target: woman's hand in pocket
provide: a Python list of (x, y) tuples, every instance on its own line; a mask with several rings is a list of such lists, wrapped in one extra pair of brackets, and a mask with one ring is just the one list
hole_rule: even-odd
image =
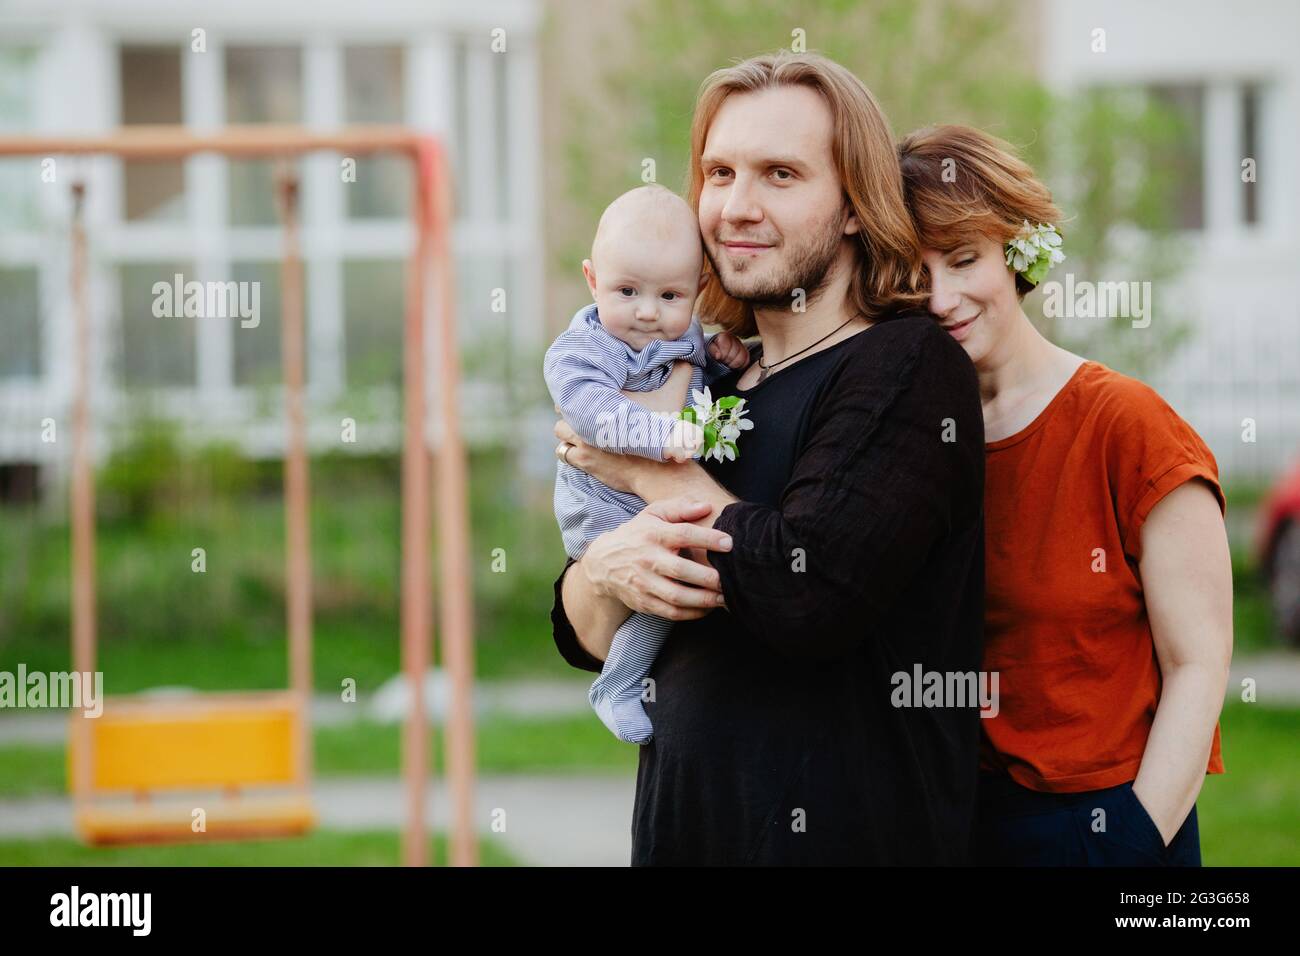
[(1135, 780), (1131, 787), (1133, 796), (1139, 805), (1141, 810), (1144, 811), (1156, 828), (1165, 847), (1171, 843), (1177, 833), (1182, 821), (1177, 821), (1177, 825), (1169, 819), (1167, 814), (1160, 811), (1160, 804)]

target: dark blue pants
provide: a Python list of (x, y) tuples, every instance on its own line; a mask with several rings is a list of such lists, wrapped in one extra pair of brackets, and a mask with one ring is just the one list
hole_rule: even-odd
[(1157, 828), (1133, 792), (1131, 782), (1105, 789), (1075, 793), (1043, 793), (1024, 788), (1004, 775), (981, 773), (974, 843), (975, 863), (986, 866), (1201, 866), (1198, 824), (1195, 805), (1167, 848)]

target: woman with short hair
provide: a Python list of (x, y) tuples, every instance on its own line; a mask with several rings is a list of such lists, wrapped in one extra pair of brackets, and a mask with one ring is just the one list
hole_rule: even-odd
[(985, 429), (986, 600), (984, 670), (999, 674), (997, 714), (982, 721), (981, 769), (974, 857), (979, 863), (1045, 865), (1200, 865), (1195, 802), (1205, 775), (1223, 772), (1218, 725), (1232, 647), (1232, 580), (1216, 461), (1204, 442), (1150, 387), (1052, 344), (1031, 324), (1020, 302), (1064, 256), (1051, 194), (1009, 145), (970, 127), (941, 126), (913, 132), (898, 147), (906, 196), (923, 247), (932, 315), (968, 353), (978, 372)]

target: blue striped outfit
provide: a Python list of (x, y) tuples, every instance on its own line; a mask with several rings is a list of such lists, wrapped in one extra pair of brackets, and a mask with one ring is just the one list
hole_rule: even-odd
[[(576, 312), (567, 330), (549, 347), (544, 360), (544, 379), (565, 420), (586, 443), (620, 454), (633, 454), (662, 462), (672, 426), (672, 417), (651, 412), (620, 394), (621, 390), (654, 391), (666, 382), (677, 359), (692, 363), (691, 390), (698, 389), (731, 371), (726, 365), (710, 357), (699, 319), (694, 317), (685, 335), (676, 341), (654, 340), (638, 351), (608, 333), (600, 323), (595, 303)], [(650, 741), (653, 730), (641, 704), (641, 686), (673, 622), (640, 612), (631, 614), (616, 632), (600, 675), (589, 690), (589, 701), (604, 724), (619, 738), (636, 744)], [(646, 506), (638, 496), (612, 489), (582, 471), (557, 460), (554, 507), (567, 554), (578, 560), (592, 539), (628, 521)]]

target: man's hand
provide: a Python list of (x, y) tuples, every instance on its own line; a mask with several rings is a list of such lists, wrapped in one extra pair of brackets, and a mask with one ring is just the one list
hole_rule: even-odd
[(712, 358), (726, 365), (733, 370), (744, 370), (750, 363), (750, 355), (748, 350), (740, 339), (730, 332), (720, 332), (711, 339), (708, 345), (708, 351)]
[(582, 571), (596, 594), (616, 599), (632, 611), (653, 614), (672, 621), (696, 620), (723, 604), (720, 575), (706, 560), (698, 561), (681, 556), (683, 550), (705, 555), (710, 551), (731, 551), (732, 539), (718, 530), (697, 524), (708, 519), (712, 506), (683, 497), (652, 503), (630, 521), (594, 539), (574, 568)]

